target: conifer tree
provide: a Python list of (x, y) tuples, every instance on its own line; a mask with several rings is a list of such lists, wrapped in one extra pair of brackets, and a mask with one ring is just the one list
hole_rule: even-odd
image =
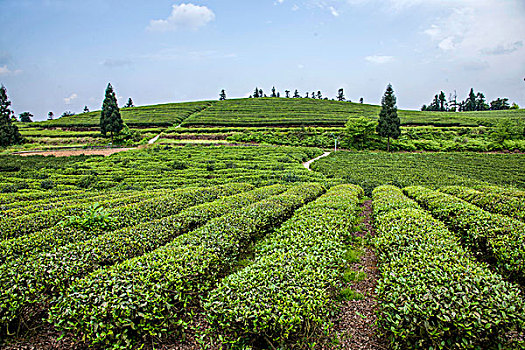
[(379, 115), (379, 119), (376, 131), (381, 137), (387, 137), (387, 151), (390, 151), (390, 138), (396, 139), (401, 135), (400, 126), (400, 120), (397, 114), (396, 99), (392, 86), (389, 84), (383, 96), (382, 101), (382, 107)]
[(134, 107), (133, 101), (132, 100), (130, 96), (125, 106), (125, 108), (129, 108)]
[(338, 90), (337, 100), (340, 101), (344, 101), (345, 99), (343, 88), (342, 88)]
[(117, 102), (116, 96), (110, 83), (109, 82), (106, 90), (101, 113), (100, 124), (101, 133), (106, 137), (107, 133), (110, 133), (112, 143), (113, 141), (113, 136), (119, 133), (123, 129), (124, 125), (122, 120)]
[(11, 103), (8, 99), (6, 88), (2, 85), (0, 88), (0, 147), (6, 147), (10, 145), (22, 143), (22, 138), (17, 126), (12, 123), (12, 112), (9, 107), (10, 107)]
[(219, 100), (224, 101), (222, 100), (226, 100), (226, 94), (224, 89), (222, 89), (220, 94), (219, 96)]
[(298, 90), (296, 89), (294, 93), (293, 99), (294, 98), (300, 98), (300, 96)]
[(290, 98), (290, 91), (289, 90), (285, 90), (286, 98)]
[(254, 92), (253, 97), (256, 98), (263, 97), (259, 95), (259, 91), (258, 87), (256, 87)]
[(272, 87), (272, 92), (271, 97), (273, 97), (273, 98), (277, 97), (276, 91), (275, 87)]
[(321, 91), (318, 91), (317, 93), (317, 97), (318, 99), (322, 99), (322, 95)]

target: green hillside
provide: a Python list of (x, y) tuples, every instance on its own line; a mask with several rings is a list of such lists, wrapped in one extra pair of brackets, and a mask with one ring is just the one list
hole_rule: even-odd
[[(254, 126), (276, 126), (280, 127), (299, 126), (343, 126), (349, 118), (361, 116), (376, 118), (381, 106), (327, 100), (272, 98), (261, 98), (259, 99), (235, 99), (223, 101), (208, 101), (165, 104), (121, 109), (124, 121), (130, 126), (142, 127), (149, 126), (169, 126), (181, 124), (186, 127), (235, 126), (241, 127)], [(525, 110), (516, 110), (454, 113), (450, 112), (425, 112), (400, 110), (399, 115), (403, 125), (464, 126), (492, 126), (499, 120), (506, 118), (525, 118)], [(39, 123), (42, 127), (62, 127), (75, 126), (96, 127), (99, 123), (99, 111), (75, 115)]]

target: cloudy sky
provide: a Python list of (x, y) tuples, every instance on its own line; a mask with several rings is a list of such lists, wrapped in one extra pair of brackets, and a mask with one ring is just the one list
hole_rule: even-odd
[(324, 96), (335, 97), (338, 88), (344, 88), (346, 97), (356, 102), (361, 96), (369, 103), (379, 103), (387, 83), (392, 82), (400, 108), (417, 109), (424, 103), (429, 103), (436, 92), (443, 90), (448, 94), (456, 90), (459, 99), (464, 99), (470, 88), (484, 92), (489, 101), (497, 97), (507, 97), (525, 107), (525, 0), (261, 0), (253, 1), (231, 0), (144, 1), (128, 0), (0, 0), (0, 83), (6, 86), (16, 114), (30, 110), (37, 120), (45, 120), (48, 110), (58, 115), (67, 110), (79, 112), (86, 106), (99, 110), (108, 81), (114, 86), (123, 105), (129, 96), (139, 105), (218, 98), (219, 89), (225, 89), (229, 97), (247, 97), (256, 85), (268, 92), (274, 84), (278, 91), (298, 89), (303, 96), (308, 91), (321, 90)]

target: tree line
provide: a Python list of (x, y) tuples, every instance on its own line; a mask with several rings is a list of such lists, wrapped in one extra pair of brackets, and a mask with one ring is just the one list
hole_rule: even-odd
[[(328, 96), (323, 98), (323, 94), (320, 90), (316, 92), (314, 91), (305, 93), (307, 94), (303, 97), (296, 88), (292, 96), (290, 96), (291, 90), (284, 90), (285, 95), (283, 96), (286, 98), (307, 98), (323, 100), (329, 100)], [(255, 87), (253, 94), (250, 95), (249, 98), (268, 98), (266, 97), (275, 98), (281, 98), (281, 94), (273, 87), (272, 87), (270, 96), (264, 93), (262, 89)], [(345, 97), (343, 88), (339, 88), (336, 98), (331, 100), (344, 101), (351, 102), (351, 100), (346, 100)], [(219, 94), (219, 100), (221, 101), (226, 100), (226, 93), (223, 88)], [(361, 104), (364, 103), (364, 98), (361, 97), (359, 101)]]
[(421, 111), (433, 111), (444, 112), (448, 111), (453, 112), (481, 111), (494, 110), (500, 110), (519, 109), (519, 106), (515, 102), (510, 107), (508, 98), (498, 98), (490, 102), (490, 106), (487, 102), (484, 93), (480, 92), (474, 93), (474, 89), (471, 88), (467, 98), (463, 101), (458, 101), (456, 91), (454, 95), (450, 94), (448, 103), (444, 92), (440, 90), (440, 93), (435, 95), (433, 101), (428, 105), (424, 105), (421, 107)]

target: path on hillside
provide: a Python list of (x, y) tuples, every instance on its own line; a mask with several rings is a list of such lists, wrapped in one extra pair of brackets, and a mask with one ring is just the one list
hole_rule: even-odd
[(153, 138), (147, 142), (149, 143), (147, 144), (151, 144), (150, 145), (154, 143), (158, 140), (161, 135), (162, 134), (159, 134)]
[(308, 161), (304, 163), (303, 164), (303, 165), (307, 170), (312, 171), (310, 168), (311, 163), (318, 160), (331, 154), (331, 152), (325, 152), (324, 154)]

